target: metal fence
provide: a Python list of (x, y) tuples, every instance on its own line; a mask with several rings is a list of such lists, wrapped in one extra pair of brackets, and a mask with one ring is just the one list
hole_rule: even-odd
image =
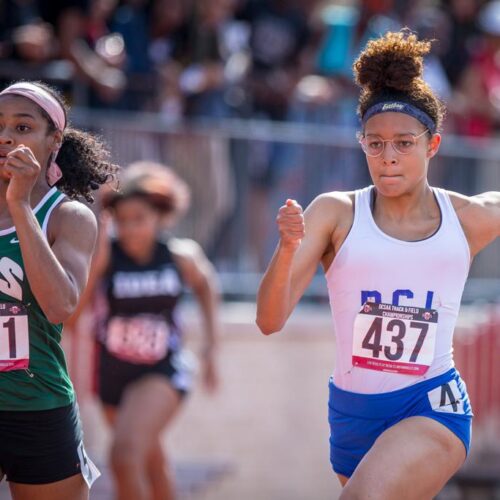
[[(353, 128), (305, 123), (285, 123), (245, 120), (199, 121), (181, 125), (167, 124), (159, 114), (106, 112), (83, 109), (74, 109), (72, 120), (75, 125), (101, 134), (111, 147), (115, 161), (124, 166), (133, 161), (149, 159), (167, 163), (187, 181), (192, 190), (192, 208), (176, 230), (177, 234), (194, 238), (202, 244), (220, 273), (226, 296), (253, 297), (260, 276), (271, 256), (277, 241), (275, 218), (277, 210), (287, 197), (296, 198), (304, 207), (318, 194), (326, 191), (355, 189), (370, 183), (364, 156), (361, 152)], [(431, 161), (429, 175), (431, 184), (467, 194), (500, 189), (500, 141), (445, 135), (439, 154)], [(475, 259), (463, 300), (495, 300), (500, 292), (500, 243), (496, 242)], [(325, 298), (325, 289), (322, 276), (319, 272), (308, 291), (308, 296)]]

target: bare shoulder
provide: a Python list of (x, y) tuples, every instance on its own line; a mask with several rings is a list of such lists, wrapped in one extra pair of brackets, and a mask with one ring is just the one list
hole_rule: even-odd
[(54, 212), (55, 216), (66, 218), (76, 218), (84, 220), (96, 222), (96, 218), (94, 214), (90, 208), (86, 205), (77, 200), (65, 199), (57, 206)]
[(330, 234), (335, 247), (339, 246), (352, 226), (354, 215), (354, 208), (355, 196), (354, 192), (343, 192), (335, 191), (319, 195), (311, 204), (306, 211), (306, 220), (309, 227), (314, 226), (322, 228)]
[(325, 243), (322, 256), (322, 262), (325, 269), (328, 268), (336, 253), (341, 246), (350, 230), (353, 223), (355, 194), (354, 192), (345, 192), (335, 191), (321, 194), (313, 200), (305, 212), (306, 226), (306, 237), (312, 233), (313, 237), (318, 239)]
[(465, 233), (471, 249), (472, 255), (476, 254), (500, 235), (500, 193), (491, 191), (472, 196), (466, 196), (458, 193), (448, 192), (452, 204), (457, 214), (458, 218)]
[(181, 238), (171, 237), (168, 241), (167, 245), (171, 253), (177, 258), (190, 261), (198, 259), (205, 256), (204, 252), (200, 244), (195, 241), (195, 240), (187, 238)]
[(445, 190), (448, 195), (453, 206), (455, 210), (458, 210), (465, 207), (470, 204), (471, 197), (463, 194), (459, 193), (453, 191)]
[(95, 216), (91, 209), (79, 201), (66, 199), (59, 204), (55, 209), (49, 221), (48, 230), (49, 239), (52, 240), (62, 231), (70, 230), (73, 233), (82, 235), (82, 239), (87, 238), (94, 240), (97, 233), (97, 221)]
[(500, 208), (500, 192), (492, 191), (470, 196), (465, 195), (447, 190), (451, 202), (459, 218), (464, 217), (474, 217), (482, 214), (492, 208)]
[(354, 191), (333, 191), (320, 194), (314, 199), (310, 206), (316, 205), (320, 205), (325, 208), (329, 208), (334, 207), (338, 209), (352, 209), (354, 203), (355, 195)]
[(201, 285), (214, 278), (214, 270), (212, 265), (206, 256), (200, 244), (191, 239), (185, 238), (175, 238), (173, 237), (168, 240), (168, 247), (175, 261), (179, 267), (182, 277), (187, 286), (196, 289)]
[(314, 199), (308, 207), (306, 212), (310, 212), (312, 215), (324, 217), (328, 220), (343, 220), (351, 214), (352, 217), (354, 206), (354, 201), (355, 197), (354, 192), (346, 192), (334, 191), (321, 194)]

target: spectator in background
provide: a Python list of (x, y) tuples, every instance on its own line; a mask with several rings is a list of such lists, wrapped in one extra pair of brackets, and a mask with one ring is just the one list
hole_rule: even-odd
[[(500, 66), (499, 62), (500, 54), (500, 1), (495, 0), (484, 5), (481, 9), (477, 18), (478, 26), (484, 34), (480, 42), (476, 37), (475, 48), (463, 69), (457, 82), (453, 96), (449, 103), (449, 112), (454, 133), (473, 138), (485, 138), (493, 136), (500, 126)], [(478, 178), (478, 159), (458, 159), (447, 169), (445, 181), (446, 185), (455, 190), (471, 194), (477, 192), (477, 184), (482, 181)]]
[[(309, 45), (311, 35), (308, 16), (304, 15), (303, 6), (296, 0), (249, 0), (242, 3), (237, 13), (237, 18), (248, 25), (250, 32), (249, 50), (250, 66), (244, 85), (245, 91), (245, 105), (242, 109), (242, 116), (249, 118), (266, 119), (281, 121), (290, 118), (288, 114), (297, 83), (307, 71), (304, 56)], [(247, 257), (251, 267), (258, 271), (263, 269), (268, 259), (266, 246), (268, 239), (263, 231), (262, 222), (271, 209), (272, 196), (288, 153), (286, 145), (274, 142), (254, 142), (245, 145), (248, 150), (244, 156), (249, 164), (243, 165), (250, 181), (248, 220), (252, 254)]]
[(360, 5), (360, 17), (357, 30), (359, 45), (359, 49), (362, 50), (370, 39), (378, 37), (391, 30), (396, 31), (401, 28), (402, 24), (401, 13), (403, 5), (410, 7), (407, 2), (395, 0), (364, 0)]
[[(112, 106), (123, 94), (127, 81), (123, 71), (116, 63), (116, 57), (111, 57), (112, 63), (96, 50), (97, 46), (92, 46), (92, 39), (88, 39), (88, 16), (94, 2), (99, 4), (100, 0), (89, 0), (89, 4), (84, 0), (71, 0), (67, 2), (63, 0), (57, 0), (53, 2), (42, 2), (47, 10), (46, 14), (56, 28), (60, 45), (60, 57), (73, 63), (76, 76), (89, 86), (89, 104), (99, 106)], [(116, 0), (102, 0), (95, 13), (99, 18), (101, 29), (105, 29), (112, 11), (110, 5)]]
[(459, 84), (463, 71), (468, 67), (476, 47), (481, 34), (478, 29), (476, 21), (477, 16), (480, 5), (485, 2), (481, 0), (441, 0), (442, 8), (445, 13), (450, 19), (450, 30), (446, 38), (439, 36), (441, 43), (447, 43), (446, 51), (443, 52), (441, 59), (449, 79), (452, 86)]
[(251, 116), (261, 116), (275, 120), (284, 120), (296, 85), (302, 75), (302, 54), (308, 45), (310, 33), (307, 17), (303, 13), (295, 1), (279, 0), (248, 0), (238, 13), (238, 18), (247, 22), (251, 31), (250, 44), (251, 68), (247, 83), (251, 112)]
[(178, 83), (181, 70), (180, 65), (172, 59), (179, 43), (179, 31), (186, 21), (188, 13), (188, 7), (192, 7), (191, 3), (186, 4), (183, 0), (153, 0), (151, 10), (150, 41), (148, 49), (148, 54), (153, 66), (159, 75), (159, 85), (154, 106), (168, 122), (173, 123), (177, 122), (181, 119), (183, 112), (183, 99)]
[(227, 117), (230, 113), (226, 93), (231, 82), (243, 74), (232, 75), (230, 63), (232, 56), (241, 51), (245, 43), (245, 37), (241, 27), (233, 22), (233, 18), (236, 6), (235, 0), (205, 0), (195, 2), (191, 14), (177, 32), (176, 43), (172, 56), (178, 67), (178, 87), (183, 99), (184, 114), (189, 117), (211, 117), (216, 118)]
[[(118, 0), (90, 0), (86, 17), (85, 18), (84, 38), (91, 48), (96, 48), (104, 37), (110, 34), (110, 23), (116, 8), (118, 4)], [(111, 64), (117, 66), (123, 66), (124, 60), (123, 56), (119, 61), (111, 60)]]
[(360, 11), (358, 7), (352, 6), (345, 6), (325, 3), (317, 12), (313, 19), (316, 30), (321, 32), (322, 36), (317, 48), (316, 65), (314, 69), (323, 75), (328, 76), (341, 76), (350, 82), (352, 81), (352, 63), (358, 50), (356, 32), (360, 16)]
[(177, 40), (177, 34), (180, 27), (185, 23), (188, 12), (188, 6), (192, 7), (191, 3), (187, 5), (183, 0), (154, 0), (151, 7), (150, 26), (150, 44), (148, 50), (150, 59), (157, 65), (160, 65), (169, 62), (175, 49)]
[(111, 25), (113, 30), (121, 34), (124, 40), (127, 55), (125, 67), (128, 74), (148, 74), (151, 70), (150, 60), (148, 56), (148, 48), (150, 36), (149, 20), (149, 2), (146, 0), (122, 0), (112, 19)]
[(45, 63), (55, 56), (58, 46), (52, 25), (44, 20), (38, 0), (7, 0), (0, 3), (0, 58), (12, 58), (24, 61), (28, 63)]
[(500, 54), (500, 1), (495, 0), (484, 5), (478, 15), (478, 25), (484, 35), (468, 65), (463, 70), (462, 74), (456, 85), (456, 93), (454, 98), (451, 102), (452, 106), (451, 111), (454, 118), (455, 129), (458, 134), (479, 137), (491, 136), (500, 124), (500, 66), (499, 62)]
[(432, 46), (430, 53), (425, 57), (424, 64), (424, 79), (443, 102), (444, 101), (447, 105), (452, 95), (452, 88), (443, 64), (443, 56), (449, 49), (449, 43), (451, 27), (451, 22), (449, 17), (441, 10), (436, 7), (423, 5), (419, 7), (415, 8), (408, 23), (421, 39), (437, 40)]
[(125, 57), (124, 71), (127, 78), (127, 86), (124, 94), (120, 102), (120, 107), (125, 109), (140, 110), (147, 105), (151, 95), (156, 90), (152, 64), (148, 51), (150, 40), (150, 2), (146, 0), (122, 0), (111, 20), (111, 27), (115, 37), (119, 36), (123, 41), (126, 56)]
[[(74, 66), (77, 77), (87, 83), (106, 102), (112, 101), (119, 96), (124, 84), (124, 77), (120, 70), (110, 67), (85, 41), (86, 20), (88, 0), (53, 0), (49, 2), (40, 0), (4, 0), (0, 5), (0, 33), (0, 56), (4, 58), (16, 58), (33, 63), (40, 63), (39, 75), (32, 75), (36, 68), (32, 63), (27, 72), (34, 78), (52, 74), (55, 79), (67, 79), (69, 84), (71, 76), (64, 71), (51, 70), (46, 64), (62, 60), (70, 61)], [(12, 31), (16, 26), (21, 29)]]

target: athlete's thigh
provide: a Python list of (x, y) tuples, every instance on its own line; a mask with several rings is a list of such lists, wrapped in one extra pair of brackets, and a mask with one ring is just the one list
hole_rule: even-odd
[(345, 486), (345, 485), (349, 479), (349, 478), (341, 474), (337, 474), (337, 479), (338, 477), (340, 484), (341, 482), (341, 486)]
[(126, 389), (115, 419), (115, 441), (124, 442), (146, 449), (154, 445), (155, 438), (174, 416), (180, 404), (180, 397), (176, 390), (171, 386), (167, 378), (161, 375), (147, 375), (132, 384)]
[(35, 500), (87, 500), (89, 497), (89, 490), (81, 474), (77, 474), (63, 480), (47, 484), (38, 485), (24, 484), (10, 482), (9, 485), (13, 500)]
[(107, 423), (110, 427), (114, 427), (115, 425), (118, 412), (118, 408), (116, 406), (112, 406), (107, 404), (103, 404), (102, 409), (105, 419)]
[(466, 455), (465, 448), (461, 440), (441, 423), (427, 417), (410, 417), (387, 429), (377, 440), (358, 466), (346, 486), (341, 497), (345, 499), (352, 498), (395, 500), (423, 500), (433, 498), (462, 464)]

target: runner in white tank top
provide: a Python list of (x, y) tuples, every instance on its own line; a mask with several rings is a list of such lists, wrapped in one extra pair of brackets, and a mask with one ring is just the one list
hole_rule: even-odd
[[(452, 355), (452, 339), (461, 299), (470, 264), (470, 250), (463, 231), (447, 192), (441, 189), (433, 188), (441, 216), (441, 222), (435, 233), (418, 241), (405, 241), (388, 235), (379, 228), (373, 218), (371, 207), (375, 192), (372, 186), (355, 192), (354, 220), (351, 230), (326, 273), (326, 277), (337, 340), (337, 354), (333, 379), (339, 388), (360, 393), (381, 393), (396, 390), (444, 373), (454, 366)], [(408, 310), (394, 311), (396, 319), (405, 319), (410, 308), (438, 309), (439, 313), (435, 337), (427, 331), (416, 357), (418, 362), (423, 356), (427, 345), (431, 350), (432, 362), (425, 373), (407, 372), (411, 365), (404, 363), (405, 354), (396, 352), (399, 344), (406, 347), (410, 358), (423, 331), (419, 327), (407, 330), (401, 340), (388, 341), (389, 361), (384, 354), (385, 349), (380, 350), (359, 345), (357, 349), (358, 358), (353, 361), (353, 340), (355, 319), (360, 308), (367, 301), (388, 303)], [(366, 370), (362, 366), (371, 359), (392, 364), (388, 371)], [(375, 333), (366, 338), (366, 332), (362, 332), (361, 343), (373, 344)], [(390, 269), (386, 266), (390, 255)]]
[(329, 408), (331, 463), (344, 488), (340, 499), (420, 500), (433, 498), (464, 461), (469, 448), (472, 412), (464, 383), (453, 366), (452, 339), (464, 285), (472, 258), (500, 235), (500, 192), (491, 192), (469, 197), (428, 186), (427, 174), (430, 160), (438, 153), (444, 107), (422, 79), (423, 56), (430, 50), (430, 43), (419, 41), (405, 30), (370, 41), (354, 65), (357, 83), (363, 88), (358, 109), (361, 122), (360, 142), (366, 156), (373, 186), (354, 192), (336, 192), (319, 195), (304, 212), (298, 203), (290, 199), (280, 208), (277, 219), (280, 241), (259, 288), (257, 303), (257, 324), (265, 335), (281, 330), (321, 263), (325, 271), (337, 339), (337, 353), (334, 376), (330, 382)]

